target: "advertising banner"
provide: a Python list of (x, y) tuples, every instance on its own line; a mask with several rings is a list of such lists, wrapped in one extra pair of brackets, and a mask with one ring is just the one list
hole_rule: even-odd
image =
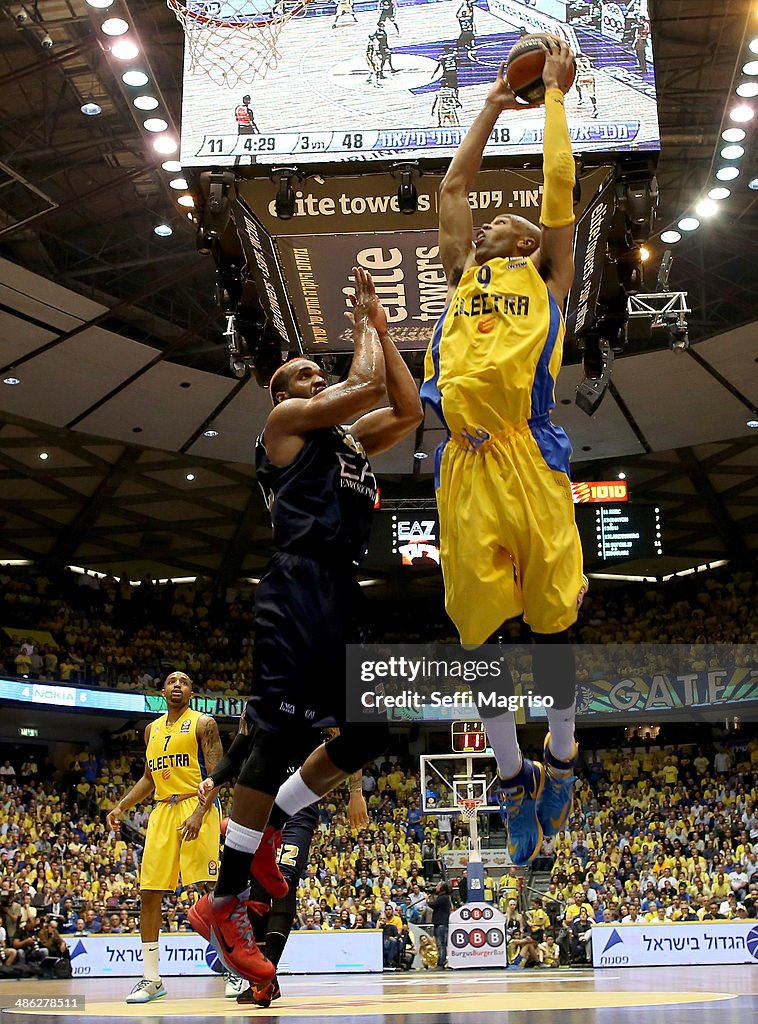
[(449, 920), (447, 959), (449, 968), (456, 968), (507, 967), (507, 956), (505, 926), (505, 917), (499, 910), (487, 904), (472, 903), (464, 905), (451, 913)]
[(593, 967), (615, 967), (701, 965), (705, 966), (750, 963), (758, 963), (758, 920), (740, 921), (710, 921), (695, 923), (596, 925), (592, 926)]
[[(291, 933), (279, 967), (280, 973), (356, 973), (381, 972), (383, 968), (383, 952), (382, 933), (378, 930)], [(66, 937), (70, 946), (73, 977), (139, 977), (143, 973), (141, 937), (136, 935)], [(221, 975), (224, 970), (213, 947), (195, 932), (160, 934), (160, 963), (162, 977)]]

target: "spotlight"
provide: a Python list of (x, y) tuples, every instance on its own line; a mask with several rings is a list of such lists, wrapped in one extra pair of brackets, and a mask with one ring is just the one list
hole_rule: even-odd
[(168, 160), (161, 164), (162, 169), (170, 173), (179, 173), (182, 169), (181, 162), (173, 160)]
[(742, 72), (747, 75), (752, 76), (758, 75), (758, 61), (751, 61), (742, 66)]
[(293, 180), (301, 183), (302, 177), (297, 168), (283, 167), (272, 170), (272, 178), (278, 185), (275, 201), (275, 212), (278, 219), (289, 220), (295, 215), (296, 207), (296, 196), (292, 186)]
[(137, 88), (145, 86), (149, 80), (148, 75), (139, 70), (129, 70), (122, 75), (122, 81), (128, 86)]
[(133, 101), (133, 105), (138, 109), (146, 111), (156, 109), (159, 105), (158, 99), (149, 95), (142, 95), (137, 97)]
[(82, 104), (80, 108), (81, 112), (87, 116), (97, 116), (103, 112), (101, 106), (92, 100), (89, 100)]
[(686, 351), (689, 347), (689, 339), (687, 327), (683, 325), (670, 326), (666, 329), (668, 336), (668, 343), (670, 350), (676, 353)]
[(203, 436), (210, 438), (214, 438), (218, 436), (219, 432), (214, 429), (208, 429), (203, 432)]
[(54, 41), (50, 35), (46, 33), (41, 40), (41, 45), (43, 49), (48, 50), (52, 49), (54, 45)]
[(163, 136), (155, 139), (152, 144), (155, 151), (161, 154), (168, 155), (175, 153), (179, 147), (177, 142), (169, 136)]
[(715, 175), (718, 180), (727, 181), (736, 179), (740, 173), (739, 168), (728, 166), (719, 169)]
[(169, 186), (173, 189), (180, 191), (187, 190), (189, 186), (187, 180), (182, 177), (178, 177), (180, 178), (175, 178), (169, 181)]
[(142, 123), (145, 129), (150, 132), (157, 133), (165, 131), (168, 127), (168, 123), (162, 118), (148, 118)]
[(751, 418), (746, 421), (746, 426), (751, 429), (758, 429), (758, 418)]
[(106, 9), (113, 5), (114, 0), (86, 0), (87, 4), (93, 8), (98, 9)]
[(748, 46), (751, 52), (758, 54), (758, 37), (751, 40)]
[(651, 233), (657, 205), (658, 195), (657, 179), (653, 178), (649, 181), (628, 183), (624, 191), (624, 203), (627, 224), (633, 241), (638, 244), (646, 241)]
[(640, 258), (642, 262), (648, 261), (651, 255), (651, 251), (643, 245), (640, 249)]
[(38, 456), (40, 460), (45, 461), (49, 459), (49, 453), (43, 451), (39, 453), (39, 456)]
[(620, 480), (625, 480), (626, 476), (625, 472), (622, 471), (617, 474), (617, 478)]
[(721, 133), (721, 137), (725, 142), (734, 143), (738, 143), (744, 140), (746, 136), (745, 130), (740, 128), (727, 128)]
[(418, 450), (414, 452), (413, 458), (419, 461), (427, 460), (429, 454), (422, 450)]
[(735, 160), (741, 158), (744, 154), (744, 147), (735, 144), (731, 144), (723, 147), (720, 154), (722, 158), (729, 160)]
[(195, 474), (191, 473), (187, 473), (185, 479), (190, 482), (194, 481), (195, 479)]
[(660, 238), (666, 244), (673, 244), (681, 240), (681, 235), (678, 231), (672, 230), (668, 230), (663, 232), (662, 231)]
[(22, 383), (21, 379), (14, 376), (8, 376), (3, 379), (3, 383), (9, 386), (19, 385)]
[(617, 260), (616, 269), (619, 284), (627, 296), (637, 294), (641, 291), (643, 285), (642, 252), (639, 247), (635, 247), (622, 254)]
[(157, 236), (162, 237), (168, 237), (173, 234), (173, 230), (168, 224), (162, 223), (154, 227), (154, 232)]
[(124, 34), (129, 30), (129, 26), (127, 22), (120, 18), (109, 18), (104, 21), (101, 26), (102, 31), (107, 35), (112, 36), (119, 36)]
[(135, 58), (139, 55), (139, 48), (132, 42), (128, 40), (121, 40), (111, 47), (111, 53), (116, 59), (123, 60), (131, 60)]
[[(201, 178), (201, 190), (205, 196), (205, 187), (207, 183), (207, 194), (199, 220), (202, 232), (210, 239), (216, 239), (221, 238), (227, 228), (230, 219), (232, 192), (235, 182), (235, 175), (233, 171), (214, 171), (202, 173)], [(170, 187), (178, 187), (173, 180)]]
[(700, 221), (693, 217), (683, 217), (678, 223), (678, 227), (683, 231), (695, 231), (700, 225)]
[(734, 108), (730, 112), (730, 119), (739, 123), (744, 123), (749, 121), (754, 117), (754, 112), (752, 108), (745, 103)]
[(715, 187), (708, 191), (708, 197), (714, 200), (722, 200), (728, 198), (731, 193), (730, 189), (723, 187)]
[(179, 205), (188, 208), (193, 208), (195, 204), (193, 196), (189, 194), (186, 194), (178, 197), (177, 202)]
[[(667, 292), (669, 288), (669, 278), (673, 262), (673, 256), (670, 250), (666, 250), (662, 258), (660, 265), (656, 283), (656, 291), (659, 293)], [(670, 232), (670, 234), (679, 234), (676, 232)]]
[(739, 85), (736, 89), (736, 94), (742, 98), (752, 98), (758, 95), (758, 83), (751, 82), (747, 82)]
[(699, 217), (709, 217), (715, 214), (718, 210), (718, 204), (712, 199), (708, 198), (700, 201), (695, 207), (695, 211)]
[(392, 177), (400, 182), (397, 193), (398, 208), (401, 213), (411, 215), (418, 210), (418, 192), (414, 183), (414, 179), (421, 176), (421, 171), (416, 163), (397, 163), (391, 169)]
[(748, 188), (752, 190), (758, 190), (758, 178), (753, 178), (748, 184)]

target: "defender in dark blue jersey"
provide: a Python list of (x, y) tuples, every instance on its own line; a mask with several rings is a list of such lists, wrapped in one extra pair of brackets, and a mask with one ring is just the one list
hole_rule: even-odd
[[(357, 589), (355, 570), (365, 551), (377, 486), (367, 458), (388, 448), (416, 429), (423, 415), (415, 382), (390, 338), (386, 318), (369, 273), (356, 267), (352, 320), (355, 349), (347, 380), (329, 387), (320, 366), (305, 357), (292, 360), (277, 371), (269, 385), (274, 406), (256, 446), (256, 466), (271, 515), (278, 550), (257, 588), (253, 684), (248, 710), (254, 726), (252, 748), (239, 774), (215, 894), (196, 902), (188, 917), (193, 927), (214, 945), (224, 966), (259, 986), (273, 980), (275, 968), (257, 948), (245, 905), (252, 860), (261, 845), (274, 801), (284, 817), (292, 817), (385, 750), (388, 732), (386, 722), (350, 723), (345, 721), (344, 647), (354, 636), (352, 620)], [(317, 748), (296, 772), (287, 779), (292, 747), (303, 730), (329, 719), (340, 728), (340, 735)], [(390, 407), (371, 411), (386, 395)], [(261, 853), (268, 857), (272, 845), (268, 836)]]

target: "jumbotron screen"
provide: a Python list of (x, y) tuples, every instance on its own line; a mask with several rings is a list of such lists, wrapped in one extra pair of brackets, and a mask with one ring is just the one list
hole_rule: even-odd
[[(334, 0), (328, 3), (296, 0), (187, 0), (190, 11), (207, 18), (260, 19), (270, 2), (279, 10), (300, 10), (280, 31), (277, 66), (256, 74), (246, 74), (232, 84), (222, 78), (224, 56), (214, 80), (202, 71), (192, 69), (185, 51), (181, 160), (183, 166), (236, 166), (391, 161), (402, 158), (450, 158), (476, 116), (502, 61), (523, 34), (544, 31), (564, 37), (578, 56), (577, 81), (567, 96), (566, 109), (572, 141), (576, 153), (658, 150), (660, 141), (647, 0), (620, 3), (589, 0)], [(485, 152), (489, 156), (517, 156), (541, 152), (544, 113), (536, 109), (502, 113)], [(238, 64), (230, 50), (228, 66)], [(204, 30), (196, 26), (197, 43)]]
[[(575, 515), (582, 543), (585, 564), (609, 563), (642, 558), (652, 558), (663, 553), (660, 508), (623, 501), (617, 504), (575, 504)], [(382, 509), (374, 514), (371, 539), (365, 565), (377, 567), (433, 568), (440, 565), (439, 519), (436, 511), (407, 509), (402, 511)]]

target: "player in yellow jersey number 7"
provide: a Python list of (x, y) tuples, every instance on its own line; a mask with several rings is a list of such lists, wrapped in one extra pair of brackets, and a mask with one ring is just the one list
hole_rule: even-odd
[(176, 889), (180, 875), (183, 887), (215, 882), (219, 871), (220, 819), (218, 805), (211, 802), (201, 806), (197, 794), (198, 787), (204, 778), (213, 771), (223, 754), (218, 728), (213, 718), (191, 709), (192, 681), (184, 672), (173, 672), (167, 676), (162, 690), (169, 711), (145, 727), (146, 761), (144, 774), (107, 815), (108, 828), (119, 832), (121, 814), (138, 804), (153, 800), (154, 806), (150, 814), (140, 873), (141, 912), (140, 925), (143, 953), (143, 976), (127, 999), (126, 1003), (144, 1003), (166, 995), (159, 969), (159, 939), (162, 895)]
[[(568, 45), (552, 38), (545, 49), (544, 189), (539, 227), (520, 217), (503, 213), (474, 231), (469, 195), (480, 168), (485, 146), (502, 111), (524, 109), (507, 84), (503, 67), (451, 163), (440, 189), (440, 253), (448, 284), (447, 307), (439, 321), (426, 357), (422, 399), (437, 411), (450, 436), (437, 452), (436, 482), (446, 606), (465, 646), (480, 646), (508, 619), (522, 614), (534, 638), (534, 678), (537, 689), (553, 698), (543, 764), (522, 759), (513, 713), (480, 708), (497, 761), (507, 819), (509, 852), (515, 864), (525, 864), (536, 855), (544, 834), (556, 834), (567, 822), (572, 803), (576, 671), (568, 636), (586, 586), (569, 482), (570, 443), (564, 431), (551, 423), (555, 382), (561, 365), (564, 325), (561, 311), (573, 280), (573, 192), (575, 173), (561, 87), (573, 58)], [(508, 672), (504, 692), (514, 693)]]

